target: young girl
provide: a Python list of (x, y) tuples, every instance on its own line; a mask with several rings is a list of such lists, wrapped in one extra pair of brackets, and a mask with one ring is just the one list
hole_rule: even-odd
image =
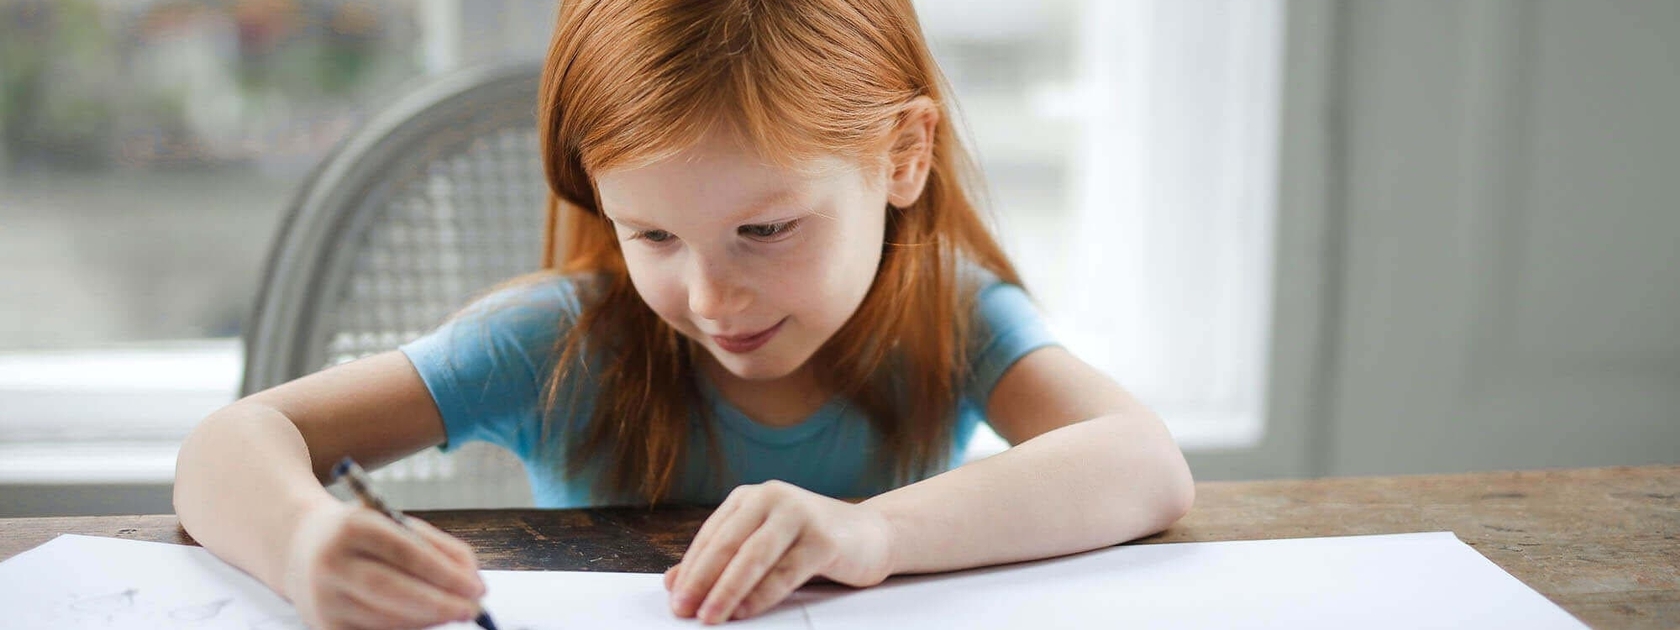
[[(321, 487), (332, 465), (346, 455), (375, 466), (426, 448), (486, 439), (524, 459), (539, 507), (618, 503), (722, 502), (665, 580), (674, 614), (713, 623), (761, 614), (816, 575), (861, 588), (900, 573), (935, 572), (1054, 556), (1107, 546), (1163, 530), (1188, 511), (1194, 493), (1185, 460), (1158, 418), (1112, 381), (1055, 344), (965, 192), (964, 167), (941, 81), (908, 0), (565, 0), (548, 58), (537, 113), (551, 199), (546, 271), (505, 286), (430, 334), (395, 351), (335, 367), (242, 399), (205, 419), (180, 450), (174, 501), (183, 525), (199, 542), (292, 600), (308, 623), (321, 627), (417, 626), (472, 617), (484, 589), (468, 546), (424, 524), (417, 539), (368, 510), (339, 503)], [(982, 419), (1014, 446), (998, 455), (946, 471)]]

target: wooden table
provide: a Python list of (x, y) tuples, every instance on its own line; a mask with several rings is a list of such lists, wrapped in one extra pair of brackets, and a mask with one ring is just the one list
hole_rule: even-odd
[[(1449, 530), (1510, 573), (1595, 628), (1680, 627), (1680, 465), (1417, 476), (1199, 483), (1197, 502), (1191, 514), (1168, 531), (1138, 542), (1142, 544), (1396, 533)], [(486, 569), (660, 572), (674, 564), (710, 510), (705, 508), (426, 511), (414, 513), (475, 546)], [(0, 559), (8, 558), (65, 532), (194, 545), (172, 515), (137, 516), (0, 519)]]

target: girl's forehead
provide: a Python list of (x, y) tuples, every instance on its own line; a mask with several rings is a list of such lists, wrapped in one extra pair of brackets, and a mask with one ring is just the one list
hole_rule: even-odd
[(818, 179), (840, 173), (860, 170), (864, 156), (844, 156), (813, 146), (769, 146), (753, 140), (740, 131), (741, 125), (715, 119), (690, 140), (677, 140), (681, 145), (662, 149), (650, 146), (644, 158), (631, 163), (599, 169), (596, 175), (598, 180), (613, 172), (639, 170), (667, 174), (671, 171), (726, 171), (792, 179)]
[(678, 215), (690, 218), (715, 218), (721, 220), (741, 220), (810, 204), (848, 189), (867, 185), (852, 171), (838, 171), (822, 175), (811, 175), (769, 166), (759, 166), (733, 171), (725, 169), (710, 173), (701, 165), (690, 164), (663, 169), (645, 167), (608, 174), (598, 182), (603, 209), (613, 220), (647, 224)]
[(670, 206), (675, 202), (714, 201), (723, 205), (739, 208), (782, 203), (837, 187), (863, 185), (864, 168), (855, 161), (832, 155), (781, 161), (773, 160), (736, 139), (709, 135), (689, 147), (646, 164), (602, 171), (595, 178), (603, 206), (611, 213), (634, 214)]

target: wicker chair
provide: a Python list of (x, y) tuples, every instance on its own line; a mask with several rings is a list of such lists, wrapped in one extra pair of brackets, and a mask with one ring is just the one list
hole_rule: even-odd
[[(535, 130), (539, 64), (471, 68), (440, 77), (381, 112), (338, 146), (300, 188), (271, 252), (246, 338), (243, 396), (321, 369), (393, 348), (429, 331), (479, 292), (500, 281), (539, 268), (546, 196)], [(391, 501), (405, 508), (530, 506), (529, 486), (518, 459), (499, 448), (476, 442), (447, 455), (432, 448), (374, 472)]]

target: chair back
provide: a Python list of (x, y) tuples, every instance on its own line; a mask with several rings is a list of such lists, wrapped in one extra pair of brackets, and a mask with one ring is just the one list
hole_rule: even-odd
[[(431, 330), (481, 292), (499, 282), (540, 268), (547, 191), (538, 151), (536, 113), (540, 63), (462, 69), (433, 80), (376, 115), (335, 149), (300, 188), (271, 251), (247, 331), (243, 396), (337, 364), (393, 349)], [(447, 455), (431, 448), (373, 473), (392, 502), (406, 508), (521, 507), (532, 503), (523, 467), (509, 452), (476, 442)]]

